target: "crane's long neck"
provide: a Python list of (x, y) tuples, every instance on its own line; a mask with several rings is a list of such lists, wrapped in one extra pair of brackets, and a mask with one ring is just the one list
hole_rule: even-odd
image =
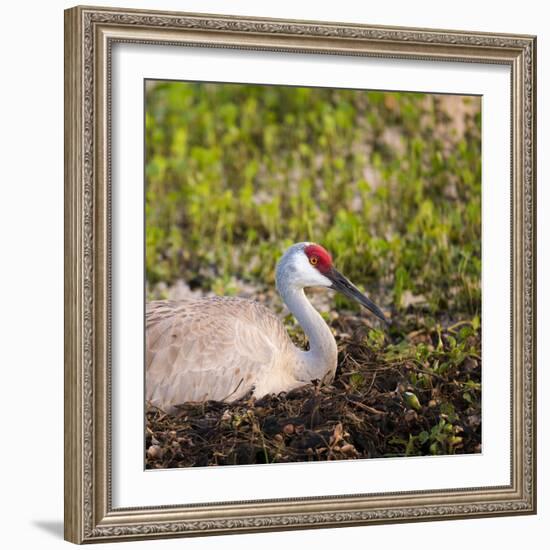
[(305, 295), (303, 289), (284, 285), (279, 290), (284, 301), (303, 329), (309, 341), (309, 351), (303, 351), (296, 348), (297, 359), (296, 364), (296, 375), (298, 379), (308, 381), (316, 379), (322, 380), (327, 379), (332, 380), (336, 371), (337, 361), (337, 347), (334, 337), (326, 323), (318, 312), (311, 304)]

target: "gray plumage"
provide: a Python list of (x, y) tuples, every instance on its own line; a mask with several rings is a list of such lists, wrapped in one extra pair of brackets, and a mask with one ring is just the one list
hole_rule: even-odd
[(146, 306), (146, 398), (149, 403), (171, 413), (177, 410), (177, 405), (185, 402), (210, 400), (229, 401), (237, 400), (251, 391), (257, 398), (290, 390), (315, 380), (331, 381), (334, 377), (337, 364), (337, 346), (332, 332), (304, 294), (304, 288), (317, 286), (337, 289), (359, 302), (383, 319), (383, 313), (369, 299), (333, 268), (330, 254), (318, 245), (305, 242), (290, 246), (278, 263), (276, 273), (277, 290), (303, 329), (309, 341), (309, 351), (304, 351), (293, 345), (280, 319), (264, 306), (254, 301), (239, 298), (219, 297), (180, 301), (153, 301)]
[(166, 412), (174, 412), (175, 406), (187, 401), (223, 400), (232, 401), (244, 396), (254, 387), (256, 395), (281, 392), (301, 384), (285, 366), (292, 360), (292, 344), (280, 320), (270, 311), (260, 304), (246, 299), (223, 297), (217, 297), (182, 302), (156, 301), (146, 305), (146, 399)]

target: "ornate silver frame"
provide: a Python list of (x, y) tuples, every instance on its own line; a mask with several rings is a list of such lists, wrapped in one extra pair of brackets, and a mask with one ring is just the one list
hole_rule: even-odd
[[(536, 38), (531, 36), (401, 28), (101, 8), (77, 7), (65, 11), (65, 466), (65, 538), (75, 543), (280, 530), (536, 513), (535, 355), (536, 345), (536, 259), (535, 110)], [(511, 485), (502, 487), (311, 498), (113, 510), (111, 502), (110, 437), (110, 198), (110, 60), (112, 43), (129, 42), (330, 54), (505, 64), (512, 72), (512, 307), (512, 436)]]

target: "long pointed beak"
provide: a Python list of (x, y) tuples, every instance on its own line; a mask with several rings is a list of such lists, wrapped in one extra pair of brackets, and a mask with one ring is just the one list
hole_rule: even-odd
[(389, 325), (389, 321), (379, 307), (356, 287), (344, 276), (332, 267), (329, 271), (323, 274), (332, 282), (331, 288), (340, 292), (346, 296), (356, 301), (366, 308), (384, 322)]

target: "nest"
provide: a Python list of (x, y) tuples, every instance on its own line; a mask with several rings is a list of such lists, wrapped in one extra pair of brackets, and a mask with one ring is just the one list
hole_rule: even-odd
[[(344, 336), (339, 338), (339, 364), (335, 380), (329, 385), (314, 383), (294, 391), (257, 399), (249, 396), (232, 403), (213, 401), (181, 404), (177, 415), (169, 415), (151, 406), (146, 412), (145, 463), (149, 469), (356, 459), (419, 455), (481, 453), (481, 364), (469, 356), (440, 375), (427, 362), (425, 366), (404, 358), (388, 361), (386, 350), (373, 351), (363, 344), (367, 328), (353, 327), (354, 338)], [(412, 335), (410, 339), (418, 338), (430, 339), (432, 335)]]

